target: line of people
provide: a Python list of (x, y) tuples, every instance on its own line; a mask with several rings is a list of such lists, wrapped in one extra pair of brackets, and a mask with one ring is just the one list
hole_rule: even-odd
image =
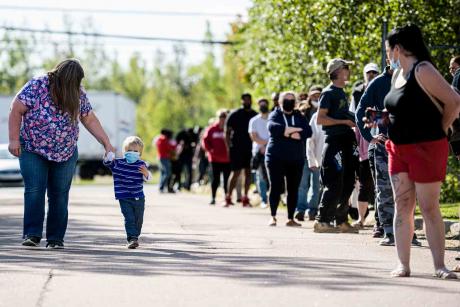
[[(220, 110), (219, 121), (206, 129), (203, 144), (211, 161), (217, 161), (216, 153), (222, 156), (226, 167), (213, 163), (213, 176), (224, 173), (225, 207), (233, 206), (232, 193), (240, 173), (245, 177), (243, 206), (250, 207), (248, 195), (251, 165), (256, 171), (256, 184), (264, 208), (268, 200), (271, 211), (270, 226), (277, 226), (277, 210), (282, 194), (286, 194), (288, 217), (287, 226), (301, 226), (298, 221), (315, 220), (313, 228), (316, 233), (357, 233), (362, 228), (371, 203), (375, 203), (376, 211), (373, 237), (382, 238), (379, 245), (397, 247), (399, 264), (392, 276), (410, 276), (409, 258), (411, 245), (421, 246), (414, 232), (415, 203), (419, 203), (426, 226), (426, 234), (433, 256), (436, 276), (440, 278), (457, 278), (444, 264), (444, 228), (439, 208), (440, 187), (446, 173), (448, 151), (447, 130), (459, 115), (460, 97), (434, 67), (419, 28), (411, 24), (392, 31), (386, 42), (388, 65), (380, 75), (378, 65), (370, 63), (364, 67), (364, 82), (355, 86), (350, 104), (344, 89), (348, 84), (352, 62), (337, 58), (328, 63), (326, 71), (331, 83), (323, 89), (314, 85), (307, 94), (297, 94), (291, 91), (273, 95), (274, 107), (270, 113), (267, 99), (258, 100), (259, 114), (251, 109), (252, 97), (247, 93), (242, 96), (242, 107), (230, 113)], [(357, 221), (349, 225), (351, 195), (357, 184)], [(450, 69), (458, 88), (460, 59), (456, 57), (450, 62)], [(460, 139), (455, 131), (451, 139), (454, 152), (458, 156)], [(215, 204), (216, 191), (219, 181), (217, 177), (213, 182), (211, 203)]]

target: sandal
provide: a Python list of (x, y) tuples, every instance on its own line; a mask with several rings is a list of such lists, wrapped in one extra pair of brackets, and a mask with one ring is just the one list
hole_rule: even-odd
[(290, 221), (286, 222), (286, 226), (291, 227), (301, 227), (301, 224), (296, 222), (293, 220), (288, 220)]
[(453, 272), (460, 272), (460, 264), (456, 266), (453, 270)]
[(392, 277), (410, 277), (411, 273), (410, 269), (409, 268), (405, 268), (402, 266), (400, 266), (394, 270), (390, 273)]
[(442, 269), (437, 269), (433, 275), (433, 276), (442, 279), (458, 279), (457, 275), (453, 272), (448, 270), (449, 269), (444, 268)]
[(277, 221), (275, 217), (272, 217), (270, 221), (269, 226), (273, 226), (272, 227), (277, 225)]

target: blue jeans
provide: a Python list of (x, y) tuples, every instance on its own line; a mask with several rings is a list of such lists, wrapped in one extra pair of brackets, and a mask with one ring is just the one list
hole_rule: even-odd
[(263, 172), (267, 172), (261, 168), (265, 168), (265, 164), (262, 164), (256, 171), (256, 181), (259, 194), (263, 202), (267, 204), (268, 203), (267, 192), (268, 188), (268, 184), (265, 173)]
[(160, 158), (160, 169), (161, 173), (160, 178), (160, 188), (161, 192), (165, 187), (168, 187), (170, 176), (171, 178), (171, 163), (170, 159), (166, 158)]
[(68, 206), (69, 192), (76, 165), (78, 154), (77, 149), (69, 160), (64, 162), (56, 162), (50, 161), (40, 155), (26, 151), (22, 148), (21, 154), (19, 158), (21, 171), (24, 181), (24, 224), (23, 233), (24, 239), (31, 236), (42, 238), (43, 226), (45, 214), (45, 193), (47, 193), (48, 199), (48, 206), (46, 230), (46, 237), (48, 242), (63, 242), (67, 226), (68, 218)]
[(145, 198), (133, 199), (121, 199), (119, 200), (121, 211), (124, 217), (125, 228), (127, 236), (127, 240), (129, 241), (133, 239), (138, 239), (141, 233), (142, 226), (143, 222), (144, 209), (145, 205)]
[(320, 173), (319, 169), (314, 171), (309, 168), (308, 162), (306, 159), (303, 169), (302, 179), (299, 186), (299, 190), (297, 206), (296, 210), (304, 214), (306, 210), (309, 214), (316, 215), (318, 209), (320, 189)]

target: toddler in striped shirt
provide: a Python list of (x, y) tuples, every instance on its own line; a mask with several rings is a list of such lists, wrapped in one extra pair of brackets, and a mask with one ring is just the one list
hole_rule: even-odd
[(123, 141), (123, 158), (115, 158), (115, 153), (108, 153), (104, 158), (103, 163), (112, 171), (114, 183), (115, 198), (119, 201), (124, 220), (128, 243), (127, 246), (130, 249), (136, 249), (139, 245), (138, 240), (140, 235), (143, 222), (144, 209), (145, 205), (145, 197), (143, 191), (143, 182), (151, 180), (151, 175), (147, 168), (146, 163), (140, 159), (143, 151), (144, 145), (141, 139), (136, 136), (130, 136)]

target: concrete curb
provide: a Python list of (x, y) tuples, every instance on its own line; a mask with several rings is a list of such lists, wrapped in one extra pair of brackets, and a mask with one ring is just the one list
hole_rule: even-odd
[[(447, 237), (455, 239), (459, 239), (460, 237), (460, 223), (458, 222), (450, 221), (445, 219), (444, 223), (445, 227), (445, 233)], [(414, 222), (415, 230), (422, 230), (424, 229), (424, 225), (423, 218), (416, 218)]]

